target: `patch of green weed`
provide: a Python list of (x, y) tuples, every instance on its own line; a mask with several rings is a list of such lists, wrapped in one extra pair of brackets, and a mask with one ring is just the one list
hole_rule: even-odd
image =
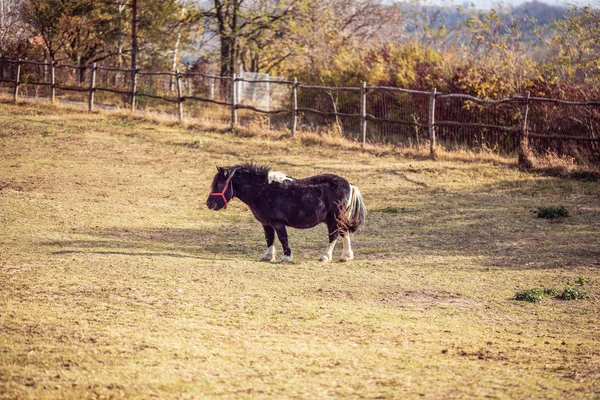
[(515, 300), (534, 302), (538, 302), (545, 297), (554, 297), (558, 296), (560, 292), (553, 288), (534, 288), (532, 289), (526, 290), (519, 292), (517, 292), (515, 296)]
[(49, 136), (53, 134), (53, 131), (51, 127), (46, 127), (42, 133), (41, 132), (41, 136), (45, 137)]
[(558, 296), (560, 299), (567, 300), (577, 300), (584, 299), (589, 297), (587, 291), (584, 290), (580, 288), (572, 287), (568, 287), (563, 290), (563, 292)]
[(580, 276), (576, 279), (575, 283), (578, 285), (582, 286), (587, 283), (588, 283), (588, 278), (584, 276)]
[(541, 301), (545, 297), (552, 297), (564, 300), (569, 300), (584, 299), (589, 297), (587, 291), (574, 287), (567, 287), (561, 293), (559, 290), (552, 288), (535, 288), (522, 291), (516, 293), (514, 299), (520, 301), (537, 302)]
[(540, 218), (552, 219), (560, 217), (568, 217), (569, 213), (567, 209), (563, 206), (554, 207), (556, 206), (552, 206), (548, 207), (538, 207), (537, 217)]
[(533, 289), (526, 290), (518, 292), (517, 292), (514, 299), (520, 301), (537, 302), (541, 301), (544, 295), (544, 293), (543, 289), (535, 288)]

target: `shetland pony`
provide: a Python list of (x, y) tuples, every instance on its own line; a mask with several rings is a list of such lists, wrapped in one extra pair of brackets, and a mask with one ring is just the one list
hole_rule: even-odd
[(294, 179), (279, 172), (272, 171), (267, 167), (254, 164), (245, 164), (228, 167), (217, 167), (217, 172), (212, 183), (212, 189), (206, 203), (210, 210), (223, 210), (235, 196), (248, 206), (258, 221), (264, 226), (267, 249), (261, 261), (272, 261), (276, 256), (274, 238), (276, 233), (283, 247), (282, 261), (288, 262), (292, 260), (292, 251), (289, 246), (286, 227), (301, 229), (311, 228), (320, 223), (327, 223), (329, 235), (329, 244), (324, 254), (320, 257), (320, 261), (327, 262), (332, 260), (334, 247), (339, 236), (343, 237), (343, 251), (339, 261), (348, 261), (354, 258), (349, 234), (355, 232), (365, 219), (366, 209), (359, 189), (340, 176), (329, 174), (318, 175), (302, 179)]

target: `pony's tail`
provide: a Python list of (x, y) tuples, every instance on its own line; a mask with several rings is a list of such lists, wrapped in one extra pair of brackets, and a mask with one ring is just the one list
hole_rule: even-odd
[(348, 197), (348, 201), (342, 206), (340, 215), (338, 219), (338, 229), (340, 233), (354, 233), (365, 220), (367, 211), (360, 191), (358, 187), (350, 184), (350, 193)]

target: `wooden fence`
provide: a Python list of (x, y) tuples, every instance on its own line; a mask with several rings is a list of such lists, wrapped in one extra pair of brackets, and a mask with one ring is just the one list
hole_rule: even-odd
[[(26, 60), (0, 60), (17, 68), (12, 79), (5, 79), (3, 63), (0, 82), (11, 84), (14, 101), (18, 100), (20, 87), (25, 84), (50, 87), (50, 101), (56, 101), (56, 90), (75, 91), (87, 94), (87, 105), (90, 112), (95, 109), (95, 94), (102, 91), (118, 94), (128, 98), (128, 103), (132, 110), (136, 110), (136, 100), (146, 97), (170, 102), (176, 105), (176, 113), (180, 122), (184, 119), (184, 103), (192, 101), (216, 104), (230, 108), (232, 129), (238, 127), (238, 110), (246, 110), (266, 114), (290, 114), (288, 125), (293, 136), (298, 129), (298, 116), (309, 114), (338, 120), (346, 118), (359, 120), (359, 138), (363, 146), (367, 143), (368, 123), (379, 123), (397, 125), (407, 125), (427, 132), (431, 156), (435, 159), (438, 142), (437, 129), (445, 127), (458, 127), (465, 129), (493, 130), (505, 134), (518, 136), (519, 163), (523, 166), (529, 166), (530, 143), (533, 138), (537, 139), (594, 143), (592, 150), (594, 154), (600, 153), (598, 132), (600, 128), (600, 101), (576, 102), (530, 96), (529, 92), (508, 98), (496, 100), (485, 100), (462, 94), (445, 94), (433, 89), (429, 92), (379, 86), (368, 86), (363, 82), (360, 87), (330, 87), (299, 84), (295, 78), (291, 81), (247, 80), (238, 75), (227, 77), (189, 72), (144, 72), (136, 70), (98, 66), (94, 63), (86, 67), (53, 63), (42, 63)], [(530, 108), (532, 103), (589, 107), (593, 108), (591, 130), (588, 136), (556, 134), (539, 134), (530, 130)], [(436, 112), (443, 111), (436, 102), (456, 99), (481, 106), (509, 105), (515, 109), (510, 126), (487, 122), (467, 122), (463, 120), (452, 120), (442, 113), (442, 118), (436, 118)], [(411, 120), (390, 116), (390, 110), (380, 110), (376, 113), (368, 112), (368, 94), (383, 91), (397, 95), (412, 96), (423, 104), (428, 103), (426, 119), (423, 115), (413, 116)], [(274, 84), (288, 86), (290, 99), (281, 107), (265, 109), (255, 105), (243, 104), (239, 99), (239, 82), (249, 82), (253, 84)], [(308, 106), (299, 106), (298, 95), (299, 90), (321, 91), (332, 97), (344, 92), (360, 96), (359, 106), (348, 112), (342, 112), (335, 107), (330, 111)], [(222, 87), (229, 87), (228, 95), (215, 98), (212, 85), (208, 95), (202, 96), (184, 93), (181, 80), (201, 77), (211, 79), (211, 85), (219, 81)], [(138, 87), (138, 78), (154, 76), (166, 77), (175, 81), (174, 93), (170, 96), (139, 92)], [(56, 80), (57, 69), (76, 69), (81, 72), (82, 68), (89, 71), (88, 85), (69, 85)], [(98, 86), (96, 80), (98, 71), (110, 71), (129, 76), (129, 86), (125, 88)], [(49, 70), (49, 79), (23, 80), (22, 70), (25, 65), (34, 65)]]

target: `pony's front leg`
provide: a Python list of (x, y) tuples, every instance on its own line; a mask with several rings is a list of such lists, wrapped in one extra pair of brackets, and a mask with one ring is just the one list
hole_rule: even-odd
[(324, 254), (320, 257), (319, 261), (324, 262), (328, 262), (332, 261), (333, 257), (333, 252), (337, 239), (339, 235), (338, 229), (337, 222), (334, 216), (327, 217), (327, 223), (329, 235), (329, 244)]
[(271, 226), (263, 225), (267, 245), (267, 249), (261, 261), (267, 261), (265, 262), (271, 261), (276, 257), (276, 251), (274, 245), (275, 230)]
[(288, 244), (288, 238), (286, 229), (285, 225), (275, 225), (273, 227), (281, 243), (283, 248), (283, 252), (282, 261), (287, 262), (292, 262), (292, 252)]
[(354, 257), (353, 250), (352, 252), (350, 237), (349, 233), (345, 233), (344, 235), (343, 233), (343, 250), (342, 254), (340, 258), (340, 261), (344, 262), (352, 260)]

